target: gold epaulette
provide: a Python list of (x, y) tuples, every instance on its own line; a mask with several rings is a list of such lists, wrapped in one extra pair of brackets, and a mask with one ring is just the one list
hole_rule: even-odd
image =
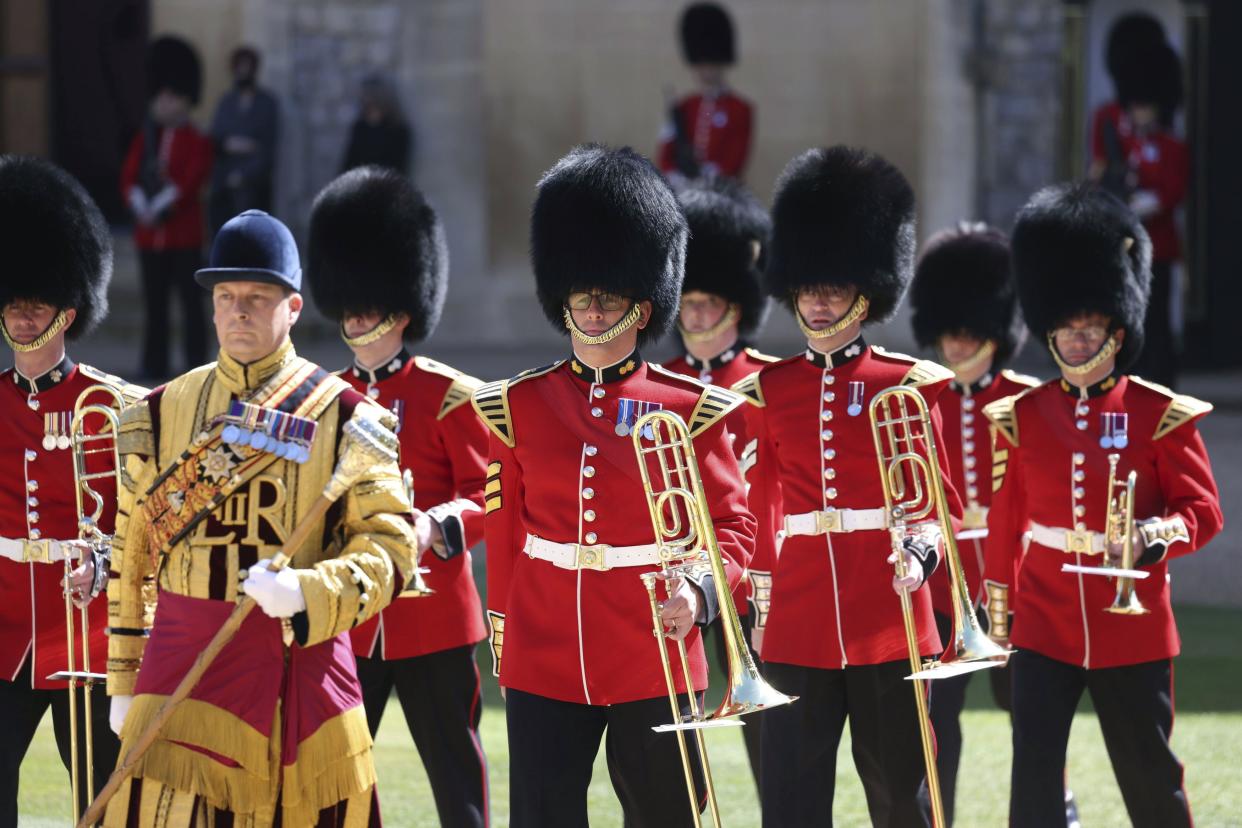
[(747, 347), (743, 351), (754, 359), (764, 362), (772, 363), (780, 361), (779, 357), (768, 355), (763, 353), (752, 347)]
[(78, 368), (81, 373), (95, 382), (112, 387), (122, 398), (127, 406), (145, 398), (151, 392), (147, 388), (130, 383), (119, 377), (107, 373), (88, 365), (79, 363)]
[(934, 362), (927, 360), (917, 360), (913, 366), (907, 371), (900, 384), (903, 386), (920, 387), (953, 379), (955, 375), (952, 371)]
[(1014, 446), (1018, 446), (1018, 424), (1016, 418), (1016, 401), (1021, 394), (1004, 397), (987, 404), (982, 410), (983, 414), (996, 429)]
[(120, 414), (117, 443), (117, 450), (120, 455), (137, 455), (145, 457), (154, 457), (156, 453), (153, 425), (149, 405), (143, 400), (126, 407)]
[(1130, 374), (1130, 381), (1169, 398), (1169, 402), (1162, 415), (1152, 439), (1159, 440), (1180, 426), (1213, 410), (1213, 404), (1190, 396), (1178, 393), (1162, 385), (1148, 381)]
[(1032, 388), (1041, 384), (1040, 380), (1032, 376), (1014, 371), (1010, 369), (1002, 369), (1001, 374), (1011, 381), (1024, 386)]
[(452, 381), (442, 400), (436, 419), (441, 420), (454, 410), (469, 401), (474, 391), (483, 385), (483, 381), (463, 373), (449, 366), (424, 356), (414, 356), (415, 366), (421, 370), (448, 378)]
[(743, 403), (743, 397), (731, 391), (714, 386), (707, 386), (703, 391), (693, 411), (688, 424), (689, 433), (691, 437), (696, 437)]
[(761, 408), (767, 405), (762, 391), (759, 372), (755, 372), (732, 385), (731, 390), (740, 395), (751, 404)]
[(524, 371), (510, 379), (484, 383), (473, 390), (470, 398), (475, 411), (493, 433), (510, 449), (516, 444), (508, 398), (508, 391), (511, 386), (523, 381), (549, 373), (562, 365), (563, 359), (549, 365)]

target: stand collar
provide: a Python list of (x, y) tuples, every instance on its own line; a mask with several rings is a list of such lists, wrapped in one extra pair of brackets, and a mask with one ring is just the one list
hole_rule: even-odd
[(1114, 388), (1122, 375), (1118, 371), (1098, 382), (1085, 388), (1074, 385), (1063, 378), (1060, 379), (1060, 386), (1064, 392), (1076, 398), (1092, 398), (1104, 395)]
[(854, 340), (833, 351), (825, 353), (808, 347), (805, 353), (805, 358), (814, 365), (822, 369), (833, 369), (838, 368), (862, 355), (868, 346), (861, 333)]
[(270, 379), (296, 356), (291, 340), (286, 339), (277, 349), (267, 356), (248, 364), (241, 363), (230, 356), (223, 349), (219, 353), (215, 370), (218, 379), (230, 392), (240, 397), (247, 396), (259, 388)]
[(15, 367), (12, 374), (14, 383), (24, 392), (35, 394), (48, 391), (68, 377), (76, 365), (66, 353), (60, 363), (38, 377), (31, 378), (23, 375)]
[(982, 392), (991, 386), (998, 375), (997, 371), (989, 370), (973, 383), (966, 385), (957, 381), (956, 379), (950, 381), (950, 388), (959, 394), (964, 396), (968, 396)]
[(630, 376), (642, 366), (644, 361), (637, 349), (620, 360), (608, 366), (597, 368), (589, 366), (572, 356), (568, 364), (574, 375), (585, 381), (600, 384), (615, 382)]
[(684, 354), (684, 359), (689, 367), (701, 373), (713, 371), (730, 363), (744, 352), (748, 345), (739, 339), (734, 345), (717, 355), (706, 360), (701, 360), (688, 353)]
[(412, 357), (404, 346), (388, 360), (374, 368), (367, 368), (355, 360), (354, 364), (350, 369), (354, 377), (361, 379), (369, 385), (375, 384), (396, 374), (400, 373)]

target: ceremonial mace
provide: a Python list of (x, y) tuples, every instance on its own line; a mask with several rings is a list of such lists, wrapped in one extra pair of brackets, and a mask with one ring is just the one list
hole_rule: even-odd
[[(320, 495), (268, 566), (269, 571), (279, 571), (287, 566), (295, 552), (304, 542), (335, 501), (342, 497), (358, 478), (378, 463), (395, 462), (397, 458), (395, 435), (377, 423), (363, 419), (352, 419), (344, 425), (341, 456), (331, 478)], [(257, 603), (249, 596), (243, 595), (232, 612), (197, 658), (171, 695), (164, 701), (154, 718), (140, 735), (79, 822), (76, 828), (89, 828), (99, 821), (108, 803), (152, 744), (178, 704), (187, 698), (220, 652), (234, 636)]]

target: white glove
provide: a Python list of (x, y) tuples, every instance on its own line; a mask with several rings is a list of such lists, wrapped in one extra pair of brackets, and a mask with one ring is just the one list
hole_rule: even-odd
[(1158, 213), (1161, 205), (1158, 195), (1150, 190), (1136, 190), (1130, 198), (1130, 207), (1139, 218), (1144, 220)]
[(119, 737), (126, 717), (129, 711), (133, 701), (133, 695), (113, 695), (111, 699), (109, 722), (110, 727), (115, 734)]
[(288, 618), (307, 608), (296, 573), (288, 567), (275, 573), (267, 569), (270, 559), (263, 559), (250, 567), (248, 577), (243, 584), (243, 591), (255, 600), (266, 615), (273, 618)]

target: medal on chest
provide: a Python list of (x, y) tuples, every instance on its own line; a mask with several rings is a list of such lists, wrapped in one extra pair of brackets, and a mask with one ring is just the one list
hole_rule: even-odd
[(1104, 449), (1124, 449), (1128, 444), (1128, 414), (1124, 412), (1101, 412), (1101, 431), (1098, 444)]
[(865, 386), (864, 382), (858, 381), (851, 381), (848, 385), (848, 396), (847, 415), (854, 417), (858, 416), (862, 413), (865, 390)]
[(399, 434), (403, 424), (405, 408), (405, 400), (397, 397), (393, 402), (390, 410), (396, 419), (397, 423), (396, 427), (394, 431)]
[(41, 444), (44, 450), (51, 451), (55, 449), (67, 449), (71, 446), (70, 435), (72, 413), (67, 411), (51, 412), (44, 414), (44, 436)]
[(235, 445), (243, 444), (294, 462), (303, 463), (310, 458), (310, 448), (315, 435), (316, 423), (311, 420), (249, 403), (232, 401), (229, 412), (220, 419), (225, 425), (220, 437), (224, 442)]
[[(663, 406), (659, 403), (645, 401), (627, 398), (618, 398), (618, 411), (614, 430), (617, 435), (623, 437), (629, 436), (637, 420), (650, 411), (661, 410)], [(644, 437), (650, 440), (655, 438), (648, 427), (644, 432)]]

